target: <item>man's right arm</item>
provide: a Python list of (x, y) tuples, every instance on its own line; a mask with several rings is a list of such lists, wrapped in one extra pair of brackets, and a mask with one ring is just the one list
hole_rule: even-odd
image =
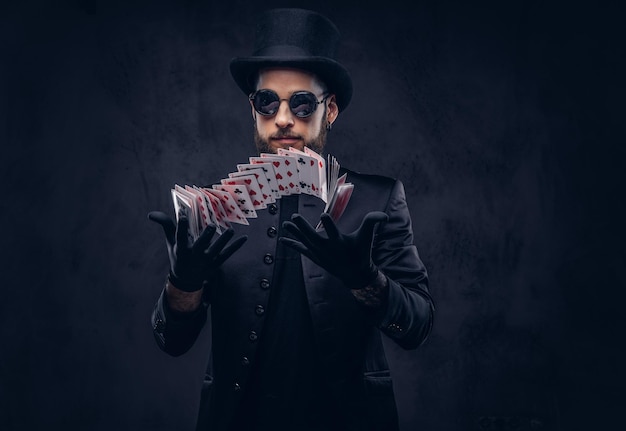
[(195, 342), (206, 321), (207, 315), (208, 303), (203, 301), (203, 289), (192, 292), (186, 292), (178, 289), (168, 280), (155, 306), (152, 316), (153, 333), (159, 347), (167, 353), (173, 356), (179, 356), (188, 351)]
[(178, 289), (168, 279), (166, 283), (165, 290), (169, 306), (172, 311), (180, 313), (189, 313), (195, 311), (200, 306), (204, 288), (197, 291), (189, 292)]
[(178, 356), (188, 351), (196, 340), (207, 318), (208, 301), (203, 300), (205, 280), (213, 279), (213, 275), (222, 263), (226, 260), (246, 242), (247, 236), (241, 236), (231, 242), (234, 233), (233, 229), (226, 229), (215, 241), (211, 241), (216, 233), (216, 226), (210, 223), (196, 240), (192, 241), (188, 236), (189, 220), (184, 216), (179, 217), (177, 224), (164, 212), (154, 211), (148, 214), (149, 219), (161, 225), (165, 234), (170, 264), (170, 269), (166, 284), (158, 300), (152, 315), (153, 334), (160, 348), (171, 355)]

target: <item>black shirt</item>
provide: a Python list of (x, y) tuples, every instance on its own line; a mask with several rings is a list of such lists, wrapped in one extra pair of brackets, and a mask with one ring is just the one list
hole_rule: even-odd
[[(331, 430), (334, 422), (321, 373), (316, 349), (312, 324), (303, 278), (300, 253), (278, 242), (274, 272), (266, 317), (257, 352), (252, 364), (251, 375), (245, 388), (240, 407), (235, 415), (233, 430), (293, 429), (298, 430)], [(298, 209), (298, 196), (283, 196), (277, 203), (280, 209), (280, 236), (288, 235), (282, 228), (282, 222), (289, 219)]]

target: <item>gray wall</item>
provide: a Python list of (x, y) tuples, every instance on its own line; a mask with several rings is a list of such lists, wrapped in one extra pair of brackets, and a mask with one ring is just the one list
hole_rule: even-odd
[[(335, 21), (344, 36), (340, 56), (354, 77), (355, 97), (330, 133), (328, 151), (353, 170), (396, 176), (405, 183), (419, 250), (429, 270), (437, 311), (433, 334), (422, 348), (408, 353), (386, 342), (393, 372), (403, 430), (536, 430), (606, 429), (623, 397), (623, 356), (619, 347), (624, 281), (624, 194), (621, 188), (624, 165), (624, 56), (618, 44), (622, 23), (615, 9), (539, 2), (415, 2), (412, 10), (395, 0), (355, 8), (329, 1), (318, 1), (315, 8)], [(1, 136), (2, 297), (0, 301), (0, 428), (10, 430), (51, 429), (120, 430), (192, 430), (208, 344), (202, 340), (184, 357), (170, 358), (156, 348), (148, 319), (165, 277), (167, 260), (160, 229), (145, 218), (150, 209), (172, 210), (168, 189), (175, 183), (205, 183), (218, 179), (253, 152), (249, 106), (229, 76), (230, 57), (250, 54), (255, 12), (280, 2), (147, 1), (126, 3), (70, 0), (1, 7)]]

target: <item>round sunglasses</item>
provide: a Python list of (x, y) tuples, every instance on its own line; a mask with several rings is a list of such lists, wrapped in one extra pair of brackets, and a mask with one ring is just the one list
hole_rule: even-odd
[(261, 89), (249, 95), (249, 99), (252, 103), (254, 108), (260, 115), (267, 116), (275, 116), (282, 101), (286, 100), (292, 113), (299, 118), (306, 118), (312, 115), (316, 110), (318, 105), (325, 102), (330, 95), (328, 95), (320, 101), (317, 100), (317, 96), (310, 92), (306, 91), (299, 91), (292, 94), (289, 99), (281, 99), (275, 91), (267, 89)]

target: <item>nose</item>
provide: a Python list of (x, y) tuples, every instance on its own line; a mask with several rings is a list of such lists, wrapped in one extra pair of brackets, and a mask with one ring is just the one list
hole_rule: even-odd
[(294, 117), (289, 107), (288, 100), (282, 99), (280, 103), (278, 110), (275, 116), (275, 125), (279, 128), (283, 129), (284, 128), (292, 127), (294, 124)]

